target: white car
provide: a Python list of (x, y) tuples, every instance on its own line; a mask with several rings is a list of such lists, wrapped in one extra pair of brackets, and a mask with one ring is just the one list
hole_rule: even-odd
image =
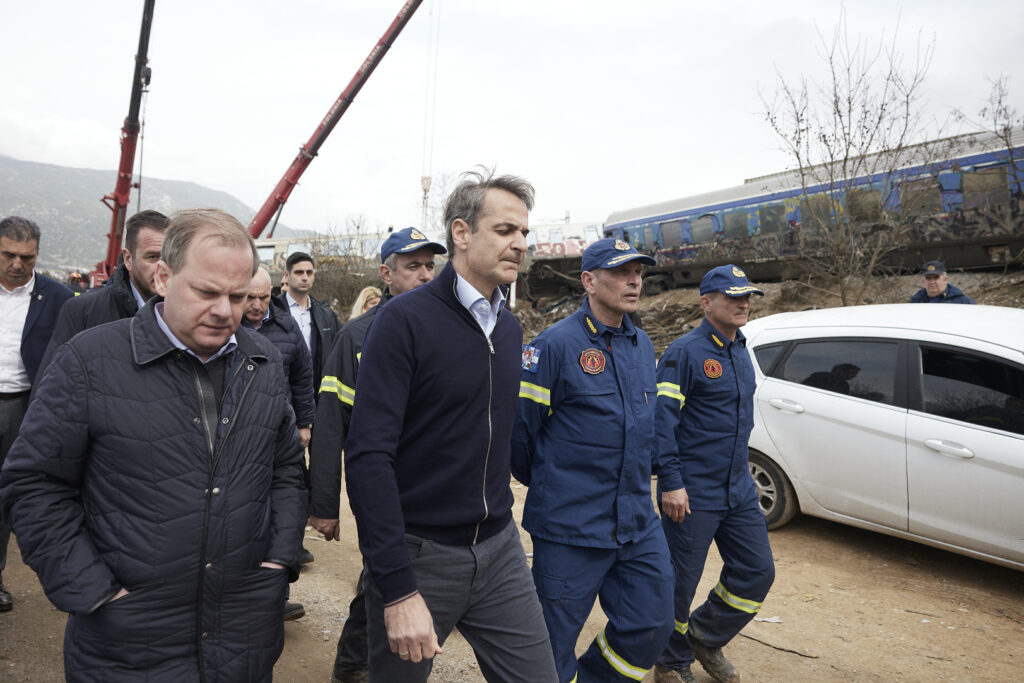
[(755, 424), (750, 441), (750, 470), (770, 529), (783, 525), (799, 512), (920, 542), (1017, 569), (1024, 569), (1024, 310), (980, 305), (897, 304), (852, 307), (779, 314), (751, 321), (743, 329), (757, 374)]

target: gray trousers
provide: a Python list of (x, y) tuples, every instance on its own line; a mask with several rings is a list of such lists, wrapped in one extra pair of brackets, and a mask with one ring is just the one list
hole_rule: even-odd
[[(439, 642), (443, 643), (456, 626), (473, 649), (483, 675), (488, 682), (521, 681), (525, 683), (544, 683), (557, 680), (551, 646), (531, 574), (515, 523), (511, 522), (506, 528), (491, 538), (474, 546), (449, 546), (407, 534), (406, 539), (418, 588), (431, 613)], [(369, 676), (370, 683), (424, 683), (430, 674), (433, 660), (412, 663), (391, 652), (384, 623), (382, 598), (374, 582), (367, 579), (365, 588), (368, 624)]]
[[(7, 398), (0, 398), (0, 466), (1, 468), (8, 452), (17, 436), (29, 402), (29, 396), (28, 391), (18, 396)], [(10, 527), (1, 510), (0, 513), (0, 579), (2, 579), (2, 573), (6, 566), (8, 544), (11, 532)]]

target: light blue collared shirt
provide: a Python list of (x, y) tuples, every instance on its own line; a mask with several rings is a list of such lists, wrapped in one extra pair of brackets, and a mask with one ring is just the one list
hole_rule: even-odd
[(289, 308), (290, 313), (299, 325), (299, 327), (307, 347), (312, 351), (311, 342), (311, 305), (307, 302), (307, 306), (304, 310), (301, 305), (286, 292), (285, 299)]
[(145, 305), (147, 301), (142, 298), (141, 294), (132, 281), (129, 276), (129, 283), (132, 293), (137, 304), (139, 309), (142, 309)]
[(219, 350), (204, 361), (176, 337), (162, 318), (162, 314), (164, 303), (161, 301), (155, 305), (155, 312), (157, 321), (160, 328), (175, 347), (185, 351), (205, 364), (231, 352), (238, 346), (234, 332), (228, 340)]
[(460, 275), (456, 271), (456, 293), (463, 306), (468, 310), (484, 332), (485, 336), (489, 338), (494, 329), (500, 309), (505, 305), (506, 299), (500, 287), (495, 288), (489, 301)]

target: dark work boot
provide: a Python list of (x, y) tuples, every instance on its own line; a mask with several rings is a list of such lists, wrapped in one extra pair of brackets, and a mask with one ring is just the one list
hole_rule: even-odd
[(694, 655), (708, 674), (716, 681), (723, 683), (739, 683), (741, 679), (738, 671), (728, 660), (724, 655), (721, 648), (711, 648), (698, 641), (692, 634), (688, 634), (688, 640)]
[(294, 602), (285, 602), (283, 621), (290, 621), (299, 619), (305, 616), (304, 606), (300, 603)]
[(0, 612), (4, 612), (12, 610), (13, 606), (13, 602), (12, 597), (8, 591), (3, 586), (2, 582), (0, 582)]
[(695, 683), (696, 680), (691, 671), (689, 665), (682, 669), (673, 669), (659, 666), (655, 666), (654, 671), (654, 683)]

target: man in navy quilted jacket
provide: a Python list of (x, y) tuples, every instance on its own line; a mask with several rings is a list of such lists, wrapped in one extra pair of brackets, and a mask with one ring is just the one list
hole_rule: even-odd
[(239, 221), (217, 209), (183, 211), (171, 216), (155, 278), (156, 294), (135, 316), (86, 330), (58, 349), (40, 384), (0, 475), (0, 507), (8, 516), (22, 552), (53, 604), (69, 614), (64, 643), (64, 668), (68, 681), (269, 681), (283, 646), (283, 611), (287, 582), (298, 577), (298, 553), (306, 516), (300, 443), (277, 349), (261, 335), (239, 326), (258, 259), (253, 241)]

